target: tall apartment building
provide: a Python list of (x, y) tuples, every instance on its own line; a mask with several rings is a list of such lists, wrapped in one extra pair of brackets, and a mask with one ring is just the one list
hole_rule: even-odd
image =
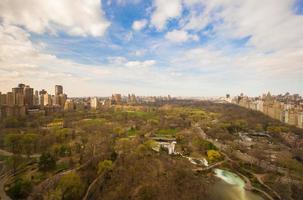
[(65, 94), (60, 94), (59, 97), (59, 105), (62, 107), (64, 107), (65, 103), (67, 99), (67, 95)]
[(6, 103), (8, 106), (12, 106), (15, 105), (15, 94), (12, 92), (8, 92), (6, 96), (7, 98), (6, 99)]
[(33, 88), (30, 88), (30, 86), (25, 86), (24, 89), (24, 102), (27, 107), (28, 108), (32, 108), (34, 104), (34, 92)]
[(1, 105), (6, 105), (7, 103), (7, 94), (1, 94), (0, 97)]
[(59, 95), (63, 94), (63, 87), (60, 85), (55, 85), (55, 95)]
[(298, 126), (299, 128), (303, 128), (303, 112), (299, 112), (301, 113), (298, 113)]
[(33, 102), (34, 106), (38, 106), (39, 104), (39, 92), (36, 90), (34, 94), (34, 97)]
[(97, 109), (99, 105), (98, 98), (96, 97), (92, 98), (91, 97), (90, 104), (91, 109)]
[[(66, 94), (63, 94), (63, 87), (59, 85), (55, 86), (56, 95), (51, 95), (46, 92), (48, 91), (43, 90), (39, 92), (36, 90), (34, 94), (34, 89), (27, 85), (19, 83), (17, 87), (12, 88), (12, 92), (7, 92), (7, 94), (2, 94), (0, 91), (0, 117), (11, 117), (9, 116), (18, 117), (23, 116), (27, 113), (32, 112), (31, 108), (37, 108), (38, 104), (46, 113), (51, 112), (61, 111), (65, 104), (67, 98)], [(55, 102), (59, 106), (53, 106)]]
[(55, 85), (55, 94), (53, 98), (53, 105), (62, 107), (62, 109), (65, 105), (65, 102), (67, 98), (68, 97), (64, 94), (63, 93), (63, 86), (59, 85)]
[(65, 111), (73, 111), (75, 107), (75, 106), (74, 102), (70, 99), (69, 99), (65, 101), (64, 110)]
[(43, 89), (39, 92), (39, 102), (40, 108), (43, 108), (44, 106), (44, 95), (48, 94), (47, 93), (47, 91)]
[(122, 98), (121, 94), (113, 94), (112, 96), (112, 100), (113, 100), (115, 104), (121, 104), (122, 102)]
[(46, 106), (52, 106), (53, 105), (52, 102), (52, 96), (50, 94), (46, 93), (47, 94), (43, 94), (43, 105)]
[(22, 93), (16, 93), (15, 96), (15, 105), (22, 106), (24, 106), (24, 101), (25, 103), (24, 98), (24, 94)]
[(297, 125), (298, 117), (295, 111), (294, 110), (290, 110), (288, 116), (288, 124), (296, 126)]

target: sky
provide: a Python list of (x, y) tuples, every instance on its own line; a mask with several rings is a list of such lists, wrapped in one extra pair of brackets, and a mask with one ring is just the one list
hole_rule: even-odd
[(251, 96), (256, 96), (269, 91), (275, 94), (288, 92), (303, 94), (303, 0), (108, 0), (0, 0), (0, 91), (6, 92), (19, 83), (28, 84), (38, 90), (46, 89), (53, 94), (55, 84), (62, 84), (68, 96), (108, 96), (114, 93), (145, 95), (203, 96), (223, 96), (227, 94), (236, 95), (242, 92)]

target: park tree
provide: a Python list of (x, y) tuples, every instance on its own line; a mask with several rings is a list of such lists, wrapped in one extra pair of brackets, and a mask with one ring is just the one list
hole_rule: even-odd
[(20, 153), (20, 148), (22, 137), (22, 135), (21, 134), (13, 133), (11, 134), (7, 134), (5, 137), (4, 142), (5, 146), (9, 148), (12, 153), (17, 154), (15, 153)]
[(110, 160), (103, 160), (105, 161), (100, 161), (98, 164), (98, 174), (101, 174), (109, 171), (112, 170), (113, 166), (113, 162)]
[(211, 162), (214, 162), (220, 160), (222, 157), (220, 153), (218, 151), (214, 150), (208, 150), (207, 153), (208, 160)]
[(38, 141), (38, 136), (37, 134), (27, 133), (28, 134), (24, 134), (21, 139), (22, 148), (23, 148), (25, 153), (27, 154), (28, 158), (29, 158), (32, 153), (35, 149)]
[(62, 191), (59, 189), (54, 189), (56, 190), (51, 190), (42, 198), (45, 200), (62, 200)]
[(9, 196), (13, 199), (26, 199), (26, 198), (30, 193), (32, 189), (32, 186), (30, 181), (21, 179), (18, 179), (14, 181), (14, 182), (11, 186), (7, 192)]
[(8, 157), (7, 161), (6, 159), (6, 163), (12, 170), (13, 168), (13, 174), (15, 174), (18, 166), (20, 166), (23, 161), (23, 159), (20, 154), (13, 154), (12, 156)]
[(120, 155), (122, 154), (131, 152), (134, 147), (134, 145), (132, 141), (130, 139), (126, 138), (122, 138), (120, 139), (116, 142), (115, 147), (114, 146), (116, 152)]
[(24, 126), (24, 120), (15, 118), (16, 117), (9, 117), (5, 119), (4, 122), (4, 126), (7, 128), (18, 128)]
[(44, 152), (46, 153), (42, 153), (42, 155), (40, 157), (38, 165), (39, 165), (39, 169), (45, 171), (53, 169), (56, 167), (56, 161), (54, 156), (48, 152)]
[(84, 186), (79, 175), (75, 172), (69, 172), (71, 173), (64, 174), (61, 178), (59, 183), (56, 189), (58, 189), (62, 191), (62, 200), (80, 200), (84, 192)]

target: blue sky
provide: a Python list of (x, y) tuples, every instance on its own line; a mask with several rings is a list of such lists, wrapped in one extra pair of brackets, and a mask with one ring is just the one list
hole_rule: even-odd
[(62, 84), (68, 96), (106, 96), (117, 92), (125, 94), (132, 93), (143, 95), (206, 96), (222, 96), (228, 93), (235, 95), (243, 92), (249, 95), (259, 95), (268, 91), (275, 93), (303, 93), (302, 77), (303, 73), (303, 0), (265, 0), (261, 1), (251, 0), (105, 0), (56, 0), (52, 1), (30, 0), (21, 3), (17, 0), (0, 1), (0, 91), (7, 91), (19, 82), (24, 82), (38, 89), (46, 88), (52, 93), (54, 84)]

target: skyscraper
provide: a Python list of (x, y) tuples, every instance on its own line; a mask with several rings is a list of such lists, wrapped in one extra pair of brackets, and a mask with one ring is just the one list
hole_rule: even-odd
[(39, 98), (39, 103), (41, 108), (45, 107), (44, 106), (44, 95), (48, 94), (47, 93), (47, 91), (43, 89), (39, 92), (40, 97)]
[(7, 96), (6, 103), (7, 101), (7, 105), (11, 106), (15, 105), (15, 94), (12, 92), (8, 92), (6, 98)]
[(43, 99), (44, 103), (44, 106), (52, 106), (52, 96), (51, 95), (46, 93), (46, 94), (43, 95), (44, 101)]
[(7, 103), (7, 95), (5, 94), (1, 94), (0, 96), (0, 100), (2, 105), (6, 105)]
[(92, 98), (91, 97), (90, 104), (92, 109), (97, 109), (98, 107), (99, 101), (98, 103), (98, 98), (96, 97)]
[(14, 94), (15, 96), (15, 105), (22, 106), (24, 106), (24, 94), (22, 93), (16, 93)]
[(34, 94), (34, 102), (33, 102), (35, 106), (39, 105), (39, 94), (37, 90), (36, 90)]
[(31, 87), (27, 85), (28, 86), (24, 87), (24, 97), (25, 101), (24, 99), (25, 105), (29, 108), (30, 108), (34, 105), (33, 100), (34, 102), (34, 92), (33, 88), (29, 88)]
[(63, 87), (60, 85), (55, 85), (55, 95), (58, 95), (63, 94)]
[(113, 100), (115, 104), (121, 104), (122, 102), (122, 98), (121, 94), (113, 94), (112, 96), (112, 100)]

